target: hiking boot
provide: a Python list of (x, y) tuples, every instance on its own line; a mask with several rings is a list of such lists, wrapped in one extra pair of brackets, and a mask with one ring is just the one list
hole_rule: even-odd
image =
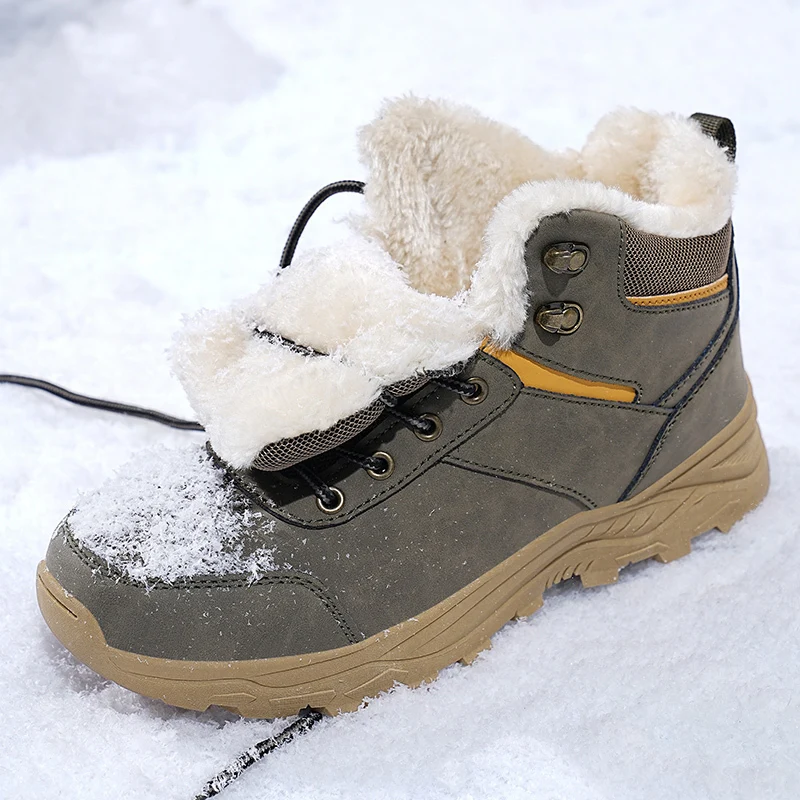
[(688, 553), (692, 538), (714, 527), (725, 532), (766, 495), (769, 471), (739, 342), (737, 270), (730, 217), (735, 178), (735, 136), (729, 120), (704, 115), (688, 118), (624, 110), (603, 118), (581, 151), (547, 152), (513, 130), (463, 108), (408, 97), (389, 105), (359, 136), (368, 181), (335, 184), (316, 195), (295, 225), (281, 263), (290, 264), (300, 232), (316, 206), (334, 191), (364, 191), (366, 210), (349, 241), (302, 254), (251, 297), (224, 311), (202, 312), (187, 322), (173, 349), (174, 367), (210, 440), (207, 446), (145, 452), (99, 490), (83, 498), (58, 528), (38, 573), (38, 600), (49, 627), (74, 655), (106, 678), (148, 696), (194, 710), (218, 704), (248, 716), (276, 718), (309, 706), (331, 713), (352, 709), (396, 683), (419, 685), (453, 662), (470, 662), (502, 625), (539, 608), (545, 588), (576, 575), (586, 587), (614, 582), (622, 566), (653, 557), (665, 563)]

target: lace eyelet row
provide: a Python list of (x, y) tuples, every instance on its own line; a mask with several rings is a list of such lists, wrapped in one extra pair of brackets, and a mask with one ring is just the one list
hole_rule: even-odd
[[(426, 430), (420, 430), (416, 426), (412, 428), (413, 433), (419, 440), (427, 442), (434, 441), (442, 435), (444, 426), (440, 417), (433, 413), (424, 413), (414, 419), (429, 423)], [(444, 386), (458, 392), (463, 402), (472, 405), (478, 405), (486, 399), (489, 389), (487, 381), (474, 375), (465, 382), (475, 387), (473, 392), (468, 394), (462, 388), (454, 388), (443, 382)], [(329, 486), (324, 488), (331, 502), (326, 503), (324, 497), (318, 494), (316, 498), (317, 507), (324, 513), (331, 515), (338, 513), (344, 507), (345, 499), (344, 493), (337, 487)], [(382, 470), (367, 466), (363, 467), (369, 476), (375, 480), (384, 481), (391, 477), (395, 470), (396, 462), (390, 454), (384, 451), (376, 451), (368, 459), (381, 461), (386, 465)]]

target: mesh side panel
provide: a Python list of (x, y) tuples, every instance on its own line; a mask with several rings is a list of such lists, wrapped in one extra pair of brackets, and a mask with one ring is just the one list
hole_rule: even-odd
[[(367, 407), (354, 414), (339, 421), (325, 431), (314, 431), (266, 445), (260, 452), (252, 464), (253, 468), (266, 471), (275, 471), (287, 468), (340, 445), (357, 435), (376, 421), (386, 408), (383, 403), (377, 400)], [(399, 382), (389, 387), (388, 391), (397, 396), (404, 396), (417, 390), (427, 381), (427, 377), (413, 377)]]
[(340, 445), (371, 425), (382, 413), (383, 405), (377, 401), (366, 408), (336, 423), (331, 427), (323, 431), (314, 431), (266, 445), (253, 462), (253, 468), (268, 471), (272, 471), (284, 469)]
[(729, 222), (718, 232), (711, 235), (688, 238), (673, 238), (644, 233), (624, 224), (626, 254), (624, 272), (624, 289), (627, 296), (648, 296), (674, 293), (703, 287), (724, 276), (727, 265), (731, 238), (731, 223)]

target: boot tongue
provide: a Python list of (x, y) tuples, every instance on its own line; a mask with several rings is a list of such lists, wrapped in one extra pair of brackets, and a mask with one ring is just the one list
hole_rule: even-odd
[(355, 221), (362, 233), (377, 240), (404, 269), (412, 285), (419, 290), (450, 297), (467, 288), (482, 251), (482, 237), (496, 204), (512, 190), (528, 181), (557, 177), (578, 177), (577, 152), (549, 153), (512, 128), (485, 118), (472, 109), (409, 97), (387, 103), (376, 120), (360, 130), (359, 143), (360, 156), (369, 173), (365, 192), (368, 215)]

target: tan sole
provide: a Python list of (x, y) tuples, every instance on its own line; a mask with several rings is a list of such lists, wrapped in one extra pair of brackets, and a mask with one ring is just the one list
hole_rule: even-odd
[(756, 408), (751, 395), (740, 414), (700, 451), (640, 495), (615, 505), (581, 513), (561, 523), (457, 593), (427, 611), (359, 643), (333, 650), (271, 659), (226, 662), (171, 660), (140, 655), (110, 647), (92, 613), (59, 585), (42, 561), (38, 568), (37, 595), (42, 614), (55, 635), (79, 659), (101, 675), (139, 693), (184, 708), (203, 710), (214, 703), (249, 717), (271, 718), (290, 715), (309, 705), (330, 714), (357, 709), (364, 699), (391, 688), (396, 682), (413, 686), (434, 678), (442, 668), (459, 661), (467, 663), (490, 644), (490, 637), (511, 619), (531, 614), (541, 606), (545, 588), (578, 574), (586, 587), (615, 582), (620, 567), (652, 557), (667, 563), (690, 552), (692, 538), (713, 528), (725, 531), (759, 503), (767, 492), (769, 477), (766, 454), (756, 420)]

